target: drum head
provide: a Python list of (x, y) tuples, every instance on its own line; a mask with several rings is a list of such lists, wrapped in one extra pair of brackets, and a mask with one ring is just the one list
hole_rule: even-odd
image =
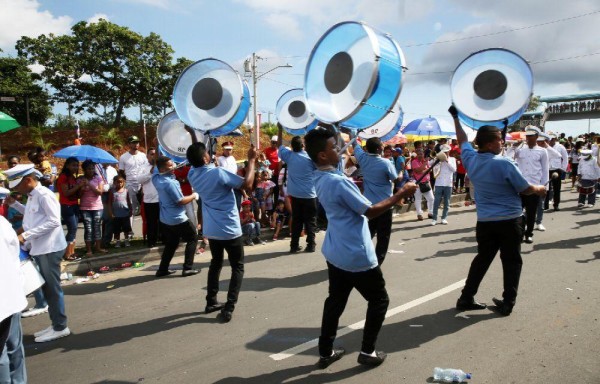
[(382, 139), (382, 142), (388, 140), (399, 132), (401, 128), (403, 120), (403, 111), (399, 103), (397, 103), (393, 110), (388, 113), (384, 118), (377, 123), (359, 132), (358, 135), (361, 139), (367, 139), (373, 137), (378, 137)]
[(220, 128), (228, 124), (237, 113), (244, 95), (244, 89), (241, 77), (232, 67), (219, 60), (210, 58), (196, 62), (185, 69), (179, 77), (175, 85), (173, 95), (173, 102), (179, 118), (187, 125), (196, 129), (206, 131)]
[(505, 119), (509, 119), (509, 124), (518, 119), (528, 105), (533, 89), (533, 75), (530, 67), (526, 61), (514, 52), (504, 49), (488, 49), (474, 53), (464, 60), (456, 69), (451, 80), (451, 92), (452, 100), (466, 124), (474, 128), (494, 122), (499, 122)]
[(296, 89), (292, 89), (284, 93), (279, 99), (276, 106), (276, 115), (279, 122), (288, 133), (299, 135), (305, 134), (309, 130), (317, 126), (317, 121), (309, 111), (304, 97), (304, 93), (302, 89), (298, 88)]
[[(184, 123), (179, 118), (176, 112), (174, 111), (164, 116), (160, 121), (157, 128), (157, 138), (162, 154), (169, 157), (176, 162), (181, 162), (186, 160), (186, 152), (188, 147), (193, 143), (190, 135), (185, 129)], [(199, 142), (203, 142), (207, 141), (204, 132), (196, 131), (196, 136)]]
[(357, 22), (344, 22), (334, 26), (324, 35), (313, 49), (306, 68), (305, 83), (306, 98), (311, 111), (317, 119), (329, 123), (336, 123), (342, 121), (350, 116), (361, 106), (361, 102), (367, 99), (371, 92), (377, 79), (377, 63), (376, 58), (379, 54), (379, 47), (373, 32), (369, 27)]

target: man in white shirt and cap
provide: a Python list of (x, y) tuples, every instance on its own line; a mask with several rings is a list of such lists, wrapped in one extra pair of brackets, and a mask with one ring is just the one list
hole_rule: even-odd
[(22, 229), (18, 231), (18, 241), (30, 248), (30, 255), (38, 258), (40, 271), (45, 281), (42, 288), (49, 307), (49, 313), (52, 324), (47, 328), (34, 334), (36, 342), (46, 342), (70, 335), (70, 331), (67, 325), (67, 318), (65, 309), (64, 296), (60, 283), (60, 264), (67, 245), (61, 224), (60, 205), (54, 193), (47, 188), (43, 187), (38, 180), (42, 175), (33, 168), (33, 164), (21, 164), (4, 172), (9, 180), (9, 187), (29, 197), (25, 206), (11, 198), (7, 199), (8, 204), (24, 215)]
[[(560, 170), (562, 155), (549, 145), (550, 136), (544, 132), (540, 132), (538, 136), (537, 143), (539, 146), (546, 150), (548, 155), (549, 169), (549, 189), (551, 189), (556, 181), (558, 181), (558, 189), (560, 189), (560, 173), (555, 170)], [(546, 229), (542, 223), (543, 219), (544, 211), (549, 209), (549, 202), (547, 197), (539, 200), (537, 214), (536, 213), (535, 229), (541, 231), (545, 231)]]
[[(515, 156), (515, 160), (525, 179), (532, 185), (545, 185), (547, 190), (547, 184), (549, 177), (549, 168), (548, 155), (545, 149), (537, 145), (537, 141), (538, 137), (541, 132), (539, 128), (532, 126), (528, 126), (525, 131), (526, 139), (526, 145), (516, 151)], [(535, 193), (530, 195), (521, 195), (522, 205), (525, 212), (525, 220), (524, 241), (529, 244), (533, 243), (533, 232), (540, 196)]]
[[(235, 158), (232, 154), (234, 143), (230, 141), (225, 141), (227, 142), (222, 143), (223, 154), (217, 158), (217, 165), (225, 170), (229, 172), (237, 175), (238, 169), (237, 163)], [(241, 207), (242, 191), (238, 189), (235, 189), (234, 192), (236, 200), (236, 204), (239, 211)]]
[(139, 179), (145, 172), (145, 168), (148, 162), (145, 154), (139, 150), (140, 140), (137, 136), (130, 136), (127, 141), (130, 149), (119, 157), (119, 171), (126, 179), (126, 185), (131, 201), (134, 215), (138, 215), (140, 211), (140, 207), (142, 199), (142, 192), (141, 183)]
[[(588, 149), (581, 149), (580, 155), (577, 179), (580, 185), (579, 191), (578, 208), (594, 208), (596, 198), (595, 187), (600, 178), (600, 167), (597, 158), (592, 155), (592, 150)], [(585, 203), (587, 198), (587, 205)]]
[(550, 191), (546, 197), (545, 207), (549, 208), (549, 201), (553, 200), (554, 211), (560, 211), (559, 205), (561, 200), (561, 195), (562, 181), (565, 177), (569, 161), (569, 155), (565, 147), (559, 142), (556, 134), (550, 133), (549, 136), (550, 137), (549, 146), (555, 150), (561, 155), (560, 166), (557, 160), (551, 161), (549, 166), (550, 178), (553, 173), (558, 173), (559, 177), (550, 179)]

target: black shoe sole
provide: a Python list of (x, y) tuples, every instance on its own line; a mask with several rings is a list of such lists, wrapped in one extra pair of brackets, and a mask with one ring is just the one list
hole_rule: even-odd
[(183, 271), (182, 273), (182, 277), (186, 277), (196, 275), (200, 273), (200, 270), (196, 270), (192, 271)]
[(503, 316), (509, 316), (512, 312), (512, 307), (509, 306), (504, 303), (504, 301), (496, 298), (492, 299), (495, 305), (495, 311), (502, 315)]
[(456, 305), (456, 309), (460, 311), (461, 311), (481, 310), (487, 308), (487, 305), (483, 303), (473, 302), (462, 302), (461, 304), (461, 300), (458, 300)]
[(357, 362), (362, 365), (373, 367), (376, 367), (380, 365), (385, 361), (387, 356), (388, 355), (383, 352), (379, 351), (376, 352), (376, 357), (371, 356), (360, 353), (357, 359)]
[(334, 349), (333, 354), (332, 356), (325, 358), (321, 357), (318, 362), (317, 364), (318, 368), (323, 369), (325, 369), (335, 362), (339, 360), (344, 356), (345, 352), (346, 351), (342, 348), (336, 348), (338, 349)]
[(208, 306), (205, 307), (205, 313), (207, 314), (215, 312), (222, 310), (225, 306), (225, 304), (223, 303), (219, 303), (219, 304)]
[(157, 277), (165, 277), (171, 275), (175, 273), (175, 271), (170, 271), (166, 272), (160, 272), (160, 273), (158, 272), (154, 275)]

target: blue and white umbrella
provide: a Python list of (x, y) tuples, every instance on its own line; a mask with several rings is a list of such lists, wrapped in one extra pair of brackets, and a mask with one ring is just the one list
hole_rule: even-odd
[(409, 140), (436, 139), (438, 138), (447, 137), (450, 132), (454, 133), (454, 126), (450, 123), (444, 120), (439, 120), (430, 116), (425, 118), (416, 119), (412, 121), (406, 126), (402, 132)]
[(94, 146), (88, 145), (74, 145), (65, 148), (53, 154), (54, 157), (61, 158), (65, 158), (74, 157), (81, 161), (90, 160), (96, 163), (109, 163), (113, 164), (118, 163), (118, 160), (106, 151), (100, 148)]

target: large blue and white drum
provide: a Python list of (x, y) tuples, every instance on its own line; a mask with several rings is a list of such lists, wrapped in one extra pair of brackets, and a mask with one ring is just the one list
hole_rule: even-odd
[(318, 122), (310, 112), (307, 107), (303, 89), (297, 88), (285, 92), (279, 99), (276, 105), (276, 114), (278, 121), (289, 134), (296, 135), (304, 135), (309, 131), (315, 128)]
[[(157, 127), (157, 131), (156, 135), (159, 143), (159, 153), (172, 159), (174, 162), (179, 163), (186, 161), (186, 152), (188, 147), (193, 143), (190, 135), (185, 129), (184, 122), (180, 120), (176, 112), (174, 111), (164, 116), (160, 121)], [(197, 138), (199, 142), (208, 143), (208, 137), (202, 132), (195, 132)]]
[(401, 130), (404, 114), (399, 102), (398, 102), (392, 111), (385, 116), (385, 117), (375, 124), (360, 131), (357, 135), (362, 139), (368, 139), (374, 137), (380, 138), (382, 142), (388, 141), (393, 137)]
[(373, 125), (385, 117), (395, 106), (401, 91), (405, 61), (401, 49), (391, 36), (378, 31), (363, 23), (350, 21), (336, 24), (324, 34), (313, 49), (308, 61), (305, 76), (305, 96), (309, 109), (319, 121), (332, 124), (338, 123), (352, 130), (362, 129)]
[(527, 109), (533, 90), (533, 74), (530, 66), (521, 56), (509, 50), (498, 48), (492, 48), (473, 53), (458, 65), (451, 79), (451, 91), (452, 101), (457, 109), (460, 122), (474, 129), (487, 125), (503, 128), (505, 118), (510, 125), (517, 120)]
[(213, 58), (208, 58), (196, 62), (185, 69), (178, 78), (173, 91), (173, 102), (178, 116), (187, 125), (197, 130), (208, 131), (220, 129), (219, 136), (228, 133), (239, 127), (245, 119), (249, 111), (250, 101), (248, 86), (231, 66), (224, 62)]

